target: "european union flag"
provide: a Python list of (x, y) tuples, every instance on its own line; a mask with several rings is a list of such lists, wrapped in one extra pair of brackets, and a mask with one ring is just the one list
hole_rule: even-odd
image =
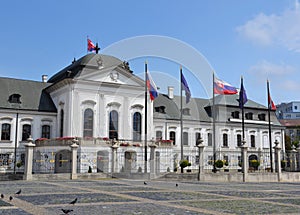
[(247, 101), (248, 101), (246, 93), (246, 90), (244, 89), (243, 82), (243, 78), (241, 78), (241, 86), (239, 94), (239, 101), (238, 99), (239, 103), (239, 107), (242, 109)]
[(189, 103), (191, 97), (191, 93), (188, 85), (186, 79), (185, 79), (183, 74), (182, 73), (181, 71), (181, 82), (182, 88), (185, 92), (186, 98), (186, 103)]

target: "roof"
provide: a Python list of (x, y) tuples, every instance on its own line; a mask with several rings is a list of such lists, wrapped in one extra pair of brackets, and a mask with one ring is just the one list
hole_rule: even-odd
[[(61, 70), (50, 78), (47, 83), (55, 83), (60, 81), (66, 78), (76, 78), (80, 76), (84, 68), (99, 69), (103, 69), (116, 67), (124, 64), (123, 63), (123, 62), (117, 58), (111, 56), (99, 54), (91, 53), (84, 56), (77, 60), (74, 60), (71, 65), (68, 66)], [(83, 71), (88, 72), (88, 70)]]
[[(50, 95), (43, 90), (51, 84), (47, 83), (34, 81), (24, 80), (9, 78), (0, 78), (0, 108), (7, 109), (15, 109), (30, 110), (41, 111), (52, 112), (56, 112), (57, 110), (50, 96)], [(13, 94), (19, 94), (21, 103), (13, 103), (9, 102), (9, 96)]]
[[(215, 97), (215, 104), (218, 105), (238, 106), (239, 105), (238, 98), (239, 100), (239, 95), (237, 94), (233, 94), (235, 95), (219, 95)], [(244, 108), (252, 108), (267, 109), (267, 107), (258, 103), (253, 101), (254, 100), (247, 99), (249, 100), (245, 103)], [(212, 102), (211, 103), (212, 105)]]
[(282, 124), (281, 125), (288, 127), (295, 127), (300, 126), (300, 119), (281, 119), (278, 121)]
[[(179, 120), (180, 118), (180, 96), (176, 96), (172, 99), (169, 98), (168, 95), (163, 94), (159, 94), (159, 95), (154, 101), (154, 108), (157, 107), (164, 106), (165, 108), (165, 114), (154, 112), (154, 118), (176, 119)], [(208, 105), (209, 101), (208, 99), (195, 98), (191, 98), (190, 102), (186, 105), (184, 100), (183, 109), (189, 109), (190, 114), (188, 115), (183, 115), (184, 120), (185, 119), (196, 120), (207, 121), (211, 121), (211, 119), (208, 115), (205, 109), (206, 106)]]

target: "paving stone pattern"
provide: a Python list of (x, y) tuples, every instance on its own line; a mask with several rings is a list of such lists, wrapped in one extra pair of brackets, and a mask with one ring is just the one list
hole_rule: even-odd
[[(119, 179), (106, 179), (104, 180), (72, 180), (40, 181), (0, 181), (0, 193), (4, 193), (4, 198), (0, 200), (0, 214), (11, 215), (23, 215), (34, 214), (41, 215), (64, 214), (61, 209), (71, 209), (70, 215), (90, 215), (94, 214), (117, 215), (133, 215), (137, 214), (146, 215), (175, 215), (214, 214), (218, 215), (229, 214), (300, 214), (300, 183), (215, 183), (188, 181), (181, 182), (171, 181), (160, 181), (156, 180), (148, 181), (146, 186), (143, 181)], [(76, 198), (78, 199), (75, 205), (68, 204)], [(23, 192), (19, 195), (14, 194), (21, 188)], [(13, 197), (12, 201), (9, 200), (9, 196)], [(174, 186), (177, 182), (178, 186)]]

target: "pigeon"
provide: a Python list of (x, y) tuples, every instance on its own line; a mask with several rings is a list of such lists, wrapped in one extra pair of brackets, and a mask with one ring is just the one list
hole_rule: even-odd
[(1, 194), (1, 198), (3, 199), (4, 198), (4, 194)]
[(177, 182), (175, 186), (178, 187), (178, 186)]
[(21, 194), (21, 189), (14, 194), (18, 194), (17, 195)]
[(147, 185), (147, 182), (144, 181), (144, 185)]
[(62, 210), (64, 214), (68, 214), (74, 210), (66, 209), (60, 209)]
[(74, 200), (69, 203), (69, 204), (73, 204), (73, 205), (77, 202), (77, 198), (74, 199)]
[(11, 197), (10, 195), (9, 200), (12, 201), (13, 199), (12, 195)]

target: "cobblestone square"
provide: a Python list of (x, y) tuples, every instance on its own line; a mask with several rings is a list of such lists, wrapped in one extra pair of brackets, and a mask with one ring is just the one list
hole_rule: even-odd
[[(4, 194), (4, 198), (0, 200), (0, 214), (7, 214), (22, 215), (35, 214), (40, 215), (64, 214), (61, 209), (66, 209), (73, 210), (69, 215), (92, 214), (123, 214), (121, 215), (148, 214), (174, 215), (191, 214), (300, 214), (300, 183), (221, 183), (189, 181), (181, 181), (181, 182), (169, 181), (149, 180), (145, 186), (144, 181), (119, 179), (106, 179), (104, 180), (74, 180), (24, 181), (0, 181), (0, 192)], [(77, 197), (76, 205), (68, 204)], [(20, 188), (22, 191), (20, 195), (15, 194)], [(13, 199), (9, 200), (10, 195)], [(174, 186), (177, 182), (178, 186)]]

